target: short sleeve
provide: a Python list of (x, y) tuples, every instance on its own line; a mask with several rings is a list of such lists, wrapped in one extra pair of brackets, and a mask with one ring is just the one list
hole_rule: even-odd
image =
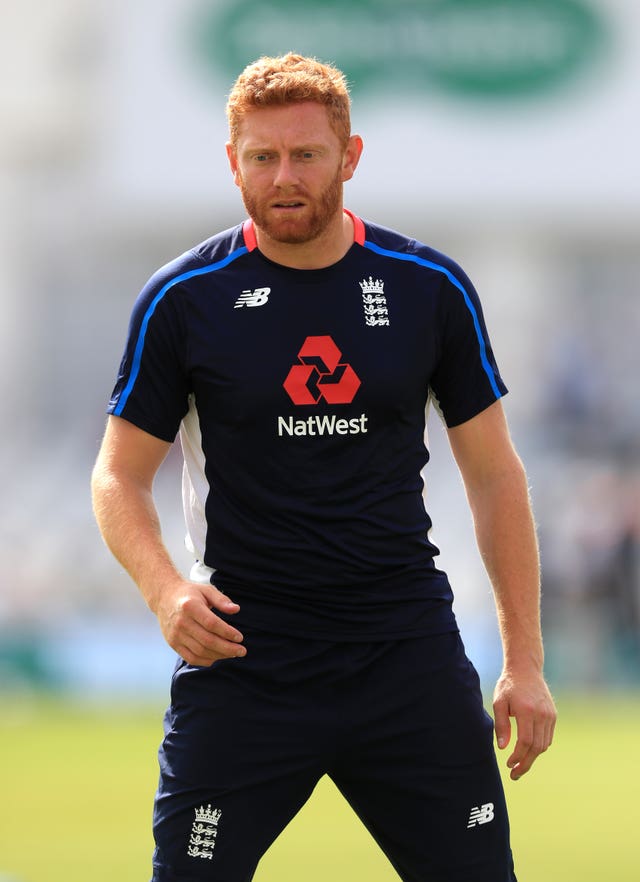
[(489, 338), (479, 298), (471, 282), (461, 269), (454, 265), (454, 269), (446, 269), (443, 274), (439, 306), (440, 331), (439, 342), (439, 357), (430, 382), (432, 396), (448, 427), (452, 427), (467, 421), (507, 393), (507, 388), (500, 375)]
[(171, 442), (175, 439), (181, 421), (187, 411), (190, 385), (186, 370), (184, 322), (180, 307), (180, 287), (164, 283), (161, 275), (152, 278), (139, 296), (132, 312), (125, 349), (107, 412), (124, 418), (156, 437)]

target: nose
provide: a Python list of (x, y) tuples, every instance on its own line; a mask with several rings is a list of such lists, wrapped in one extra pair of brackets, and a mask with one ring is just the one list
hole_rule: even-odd
[(289, 186), (297, 182), (297, 177), (293, 163), (289, 157), (285, 156), (280, 157), (275, 171), (274, 181), (274, 185), (281, 188)]

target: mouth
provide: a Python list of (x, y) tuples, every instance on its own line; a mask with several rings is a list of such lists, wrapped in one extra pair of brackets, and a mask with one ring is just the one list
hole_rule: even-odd
[(277, 210), (283, 211), (287, 211), (299, 209), (304, 207), (305, 203), (298, 200), (291, 200), (289, 201), (281, 201), (273, 203), (272, 207)]

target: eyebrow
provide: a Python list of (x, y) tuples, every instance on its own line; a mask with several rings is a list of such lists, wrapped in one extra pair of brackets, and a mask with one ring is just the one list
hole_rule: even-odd
[[(270, 146), (256, 142), (255, 144), (248, 143), (242, 150), (241, 153), (277, 153), (282, 152), (280, 148), (275, 146)], [(301, 143), (289, 148), (284, 152), (315, 151), (321, 151), (327, 149), (325, 144)]]

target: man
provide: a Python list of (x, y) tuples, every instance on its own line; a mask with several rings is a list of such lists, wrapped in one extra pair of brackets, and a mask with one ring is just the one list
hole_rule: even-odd
[[(405, 881), (507, 882), (514, 879), (505, 802), (476, 673), (464, 653), (451, 607), (452, 593), (446, 575), (435, 567), (420, 473), (429, 456), (423, 442), (427, 401), (433, 397), (442, 413), (474, 516), (478, 542), (495, 591), (504, 651), (504, 669), (495, 692), (495, 729), (501, 749), (511, 738), (510, 717), (517, 721), (517, 741), (507, 764), (516, 780), (551, 743), (556, 713), (542, 673), (538, 553), (523, 467), (510, 440), (500, 400), (506, 390), (494, 361), (478, 298), (468, 278), (450, 259), (411, 239), (360, 219), (343, 209), (343, 184), (355, 174), (363, 140), (350, 132), (348, 91), (339, 70), (292, 54), (257, 60), (240, 75), (229, 97), (229, 163), (250, 218), (173, 261), (153, 276), (137, 300), (92, 484), (96, 516), (106, 542), (134, 579), (180, 659), (173, 677), (154, 815), (154, 882), (248, 882), (261, 856), (307, 799), (321, 775), (330, 775)], [(184, 506), (194, 565), (189, 580), (179, 573), (164, 547), (152, 494), (153, 479), (179, 430), (184, 454)]]

